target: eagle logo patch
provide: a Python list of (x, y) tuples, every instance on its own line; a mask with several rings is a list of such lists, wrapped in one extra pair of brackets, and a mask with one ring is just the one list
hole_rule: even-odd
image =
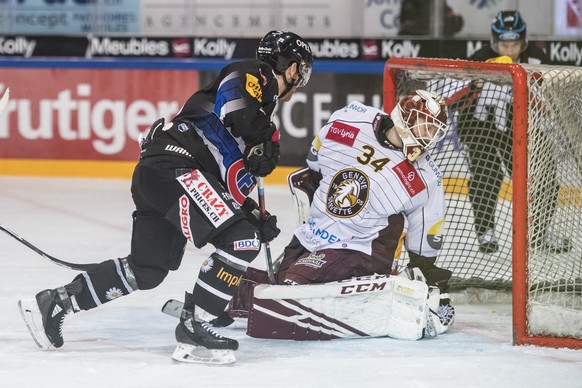
[(369, 196), (369, 178), (362, 172), (356, 169), (349, 169), (338, 172), (333, 178), (328, 191), (326, 207), (327, 212), (336, 217), (343, 218), (349, 218), (358, 214), (367, 203)]

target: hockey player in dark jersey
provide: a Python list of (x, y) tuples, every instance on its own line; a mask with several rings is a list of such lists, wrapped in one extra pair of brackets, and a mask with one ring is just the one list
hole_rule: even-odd
[[(499, 249), (495, 228), (496, 221), (495, 214), (498, 197), (504, 178), (504, 168), (510, 175), (512, 170), (512, 91), (509, 86), (499, 86), (475, 81), (472, 85), (472, 90), (480, 95), (480, 99), (459, 113), (457, 120), (457, 129), (460, 140), (468, 150), (468, 158), (471, 177), (469, 184), (469, 194), (475, 219), (475, 225), (480, 251), (484, 253), (493, 253)], [(547, 64), (549, 59), (541, 49), (527, 41), (526, 23), (518, 11), (500, 11), (491, 26), (491, 43), (474, 53), (468, 60), (504, 63)], [(533, 221), (534, 234), (542, 236), (536, 241), (539, 248), (555, 253), (562, 253), (571, 249), (570, 239), (553, 235), (547, 230), (554, 212), (559, 186), (555, 180), (555, 165), (546, 162), (546, 176), (553, 177), (552, 183), (536, 189), (535, 198), (544, 199), (549, 205), (539, 207), (538, 213)], [(545, 133), (539, 133), (540, 144), (544, 143)], [(539, 155), (544, 160), (553, 160), (552, 156)]]
[(262, 242), (274, 239), (280, 231), (276, 225), (276, 217), (268, 215), (265, 220), (259, 221), (256, 203), (248, 196), (255, 186), (257, 178), (271, 174), (279, 159), (279, 132), (271, 120), (277, 101), (288, 101), (296, 90), (308, 83), (313, 61), (310, 47), (302, 38), (292, 32), (270, 31), (259, 43), (256, 60), (233, 63), (223, 68), (216, 80), (190, 97), (176, 116), (168, 124), (161, 119), (154, 123), (146, 137), (140, 141), (141, 155), (133, 175), (131, 190), (136, 209), (133, 215), (133, 228), (130, 254), (126, 257), (104, 261), (91, 270), (80, 274), (69, 284), (40, 292), (34, 300), (19, 302), (22, 314), (33, 337), (39, 346), (46, 349), (63, 346), (62, 325), (67, 314), (91, 309), (137, 290), (153, 289), (161, 283), (170, 271), (179, 268), (188, 240), (200, 249), (209, 242), (217, 249), (203, 262), (192, 293), (186, 293), (185, 307), (175, 333), (178, 345), (172, 357), (183, 362), (229, 363), (235, 361), (233, 350), (238, 348), (238, 341), (220, 336), (211, 327), (210, 322), (224, 311), (250, 262), (258, 255)]

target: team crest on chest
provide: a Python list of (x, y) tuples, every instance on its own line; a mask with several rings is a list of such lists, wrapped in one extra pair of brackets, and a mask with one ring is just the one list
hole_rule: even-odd
[(362, 172), (356, 169), (349, 169), (341, 171), (334, 176), (330, 185), (327, 196), (326, 211), (336, 217), (343, 218), (349, 218), (358, 214), (367, 203), (369, 196), (369, 178)]

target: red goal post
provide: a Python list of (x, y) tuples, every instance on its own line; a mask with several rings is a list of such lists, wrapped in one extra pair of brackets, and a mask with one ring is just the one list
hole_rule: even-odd
[[(497, 177), (506, 174), (500, 188), (475, 185), (474, 173), (481, 163), (473, 157), (472, 166), (467, 166), (467, 144), (460, 135), (455, 147), (437, 149), (432, 153), (444, 176), (443, 180), (448, 201), (452, 202), (447, 211), (447, 239), (452, 235), (452, 240), (438, 259), (440, 264), (453, 271), (457, 283), (461, 288), (500, 286), (512, 291), (514, 345), (531, 344), (554, 347), (582, 348), (582, 226), (574, 219), (581, 218), (582, 156), (577, 148), (582, 148), (582, 68), (490, 63), (455, 60), (419, 58), (389, 58), (384, 68), (384, 110), (390, 112), (400, 97), (417, 88), (433, 89), (451, 103), (450, 115), (453, 137), (468, 106), (474, 105), (469, 112), (476, 117), (480, 102), (490, 100), (486, 108), (480, 110), (481, 118), (496, 123), (495, 129), (473, 128), (478, 135), (493, 130), (495, 135), (503, 136), (513, 130), (512, 155), (501, 170), (489, 171)], [(481, 197), (494, 198), (493, 210), (496, 223), (493, 232), (499, 236), (497, 250), (481, 248), (476, 217)], [(570, 251), (551, 253), (545, 242), (556, 234), (560, 236), (568, 235)], [(493, 97), (485, 92), (484, 84), (511, 104), (510, 109), (493, 102)], [(467, 125), (463, 123), (463, 136), (467, 139)], [(491, 167), (489, 161), (483, 161), (482, 166)], [(463, 96), (465, 105), (459, 103), (459, 96)], [(443, 96), (442, 90), (455, 93)], [(452, 88), (453, 82), (459, 90)], [(477, 84), (479, 92), (474, 93)], [(549, 190), (555, 185), (556, 191)]]

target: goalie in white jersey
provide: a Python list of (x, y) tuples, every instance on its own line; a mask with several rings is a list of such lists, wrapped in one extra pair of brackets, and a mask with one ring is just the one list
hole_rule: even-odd
[(438, 269), (439, 276), (433, 280), (434, 263), (442, 242), (445, 211), (445, 204), (441, 173), (426, 151), (443, 138), (447, 130), (447, 112), (443, 101), (430, 92), (418, 90), (400, 101), (390, 116), (380, 110), (355, 102), (333, 113), (328, 122), (315, 137), (307, 159), (312, 175), (322, 177), (314, 194), (308, 221), (296, 230), (294, 240), (286, 250), (285, 257), (279, 269), (279, 282), (295, 284), (319, 283), (366, 275), (390, 273), (393, 259), (398, 256), (404, 240), (413, 266), (419, 267), (431, 284), (448, 279), (450, 272)]
[[(283, 259), (277, 273), (277, 284), (300, 284), (323, 283), (376, 274), (390, 274), (394, 259), (399, 256), (403, 243), (410, 256), (409, 268), (419, 268), (429, 286), (438, 286), (441, 290), (441, 323), (448, 324), (454, 315), (447, 293), (447, 282), (451, 275), (450, 271), (434, 266), (443, 238), (445, 209), (442, 175), (427, 151), (442, 139), (447, 131), (447, 111), (444, 101), (434, 93), (418, 90), (400, 100), (390, 115), (378, 109), (355, 102), (333, 113), (328, 122), (315, 137), (307, 159), (309, 172), (304, 174), (303, 188), (311, 185), (313, 194), (309, 217), (302, 226), (298, 227), (290, 244), (286, 247)], [(248, 309), (248, 287), (242, 284), (231, 310), (235, 313)], [(265, 272), (249, 268), (242, 283), (267, 283)]]

